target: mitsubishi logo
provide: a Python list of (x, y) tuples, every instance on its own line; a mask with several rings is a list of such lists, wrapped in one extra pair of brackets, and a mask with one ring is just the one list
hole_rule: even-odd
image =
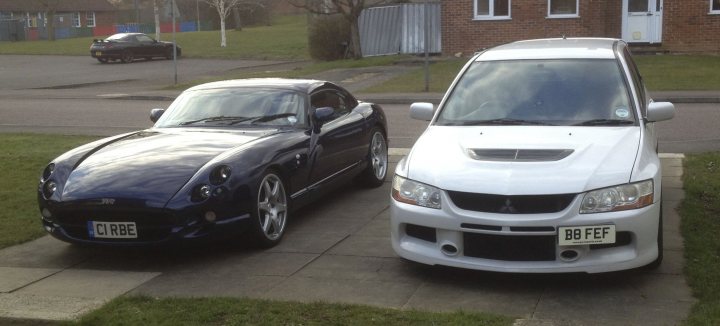
[(506, 198), (504, 205), (499, 208), (498, 212), (501, 213), (505, 213), (514, 214), (518, 213), (517, 209), (513, 207), (513, 206), (512, 202), (510, 198)]

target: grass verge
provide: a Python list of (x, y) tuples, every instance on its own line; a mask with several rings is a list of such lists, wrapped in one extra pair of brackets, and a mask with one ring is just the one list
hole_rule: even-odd
[[(634, 57), (637, 63), (649, 90), (654, 91), (685, 90), (720, 90), (720, 56), (680, 55), (671, 55), (649, 56), (638, 55)], [(422, 92), (424, 88), (424, 68), (418, 69), (361, 91), (367, 93), (388, 93), (399, 92), (403, 93)], [(439, 92), (444, 93), (467, 60), (454, 58), (435, 62), (430, 67), (430, 92)]]
[(355, 305), (316, 303), (300, 303), (234, 298), (157, 299), (145, 297), (122, 297), (112, 301), (101, 308), (83, 317), (75, 324), (84, 325), (326, 325), (499, 325), (512, 325), (513, 319), (508, 317), (479, 313), (462, 312), (444, 313), (396, 310)]
[[(271, 26), (246, 27), (241, 31), (227, 30), (227, 47), (220, 48), (220, 31), (209, 31), (176, 33), (177, 44), (181, 47), (183, 57), (234, 59), (293, 60), (307, 60), (309, 56), (307, 44), (307, 20), (305, 15), (276, 16)], [(90, 58), (89, 49), (93, 39), (98, 37), (85, 37), (49, 41), (0, 42), (0, 54), (72, 55), (81, 55)], [(162, 33), (161, 40), (169, 41), (173, 36), (169, 33)]]
[(88, 142), (96, 138), (90, 137), (46, 135), (14, 134), (0, 134), (0, 164), (7, 173), (0, 174), (0, 182), (3, 186), (0, 190), (0, 241), (0, 248), (6, 247), (35, 239), (45, 234), (40, 222), (36, 193), (39, 177), (48, 162), (65, 151), (81, 144)]
[(316, 62), (300, 65), (297, 69), (279, 70), (240, 71), (227, 74), (194, 80), (190, 82), (167, 87), (164, 89), (178, 89), (180, 90), (204, 83), (223, 80), (249, 78), (265, 78), (269, 77), (288, 78), (305, 78), (324, 71), (335, 69), (346, 69), (393, 65), (410, 57), (397, 54), (396, 56), (382, 56), (365, 58), (360, 60), (349, 59), (323, 62)]
[(720, 56), (686, 55), (638, 55), (634, 57), (646, 83), (646, 87), (652, 91), (695, 90), (720, 90)]
[(720, 274), (717, 270), (720, 266), (720, 204), (720, 152), (702, 154), (689, 155), (685, 161), (684, 180), (685, 198), (680, 207), (680, 214), (682, 218), (682, 233), (684, 238), (686, 263), (685, 273), (694, 295), (699, 300), (692, 308), (690, 315), (686, 321), (686, 325), (720, 325)]

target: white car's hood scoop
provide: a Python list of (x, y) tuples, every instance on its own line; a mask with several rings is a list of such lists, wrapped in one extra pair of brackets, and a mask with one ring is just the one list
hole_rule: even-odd
[(448, 190), (476, 193), (512, 195), (570, 194), (629, 182), (637, 154), (641, 133), (638, 126), (608, 127), (517, 126), (476, 126), (468, 127), (446, 126), (431, 126), (418, 140), (408, 158), (407, 173), (408, 178)]
[(467, 152), (470, 157), (476, 160), (487, 161), (515, 161), (528, 162), (551, 161), (557, 161), (563, 159), (573, 153), (574, 150), (570, 149), (494, 149), (467, 149)]

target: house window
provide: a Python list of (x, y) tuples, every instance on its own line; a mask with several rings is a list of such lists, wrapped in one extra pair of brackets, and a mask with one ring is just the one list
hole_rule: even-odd
[(548, 17), (553, 18), (579, 17), (578, 9), (579, 7), (579, 0), (548, 0)]
[(715, 14), (720, 14), (720, 0), (710, 0), (710, 13)]
[(76, 13), (72, 13), (73, 27), (81, 27), (80, 14), (79, 12), (74, 12)]
[(86, 12), (86, 23), (87, 27), (95, 27), (95, 12)]
[(504, 19), (510, 19), (510, 10), (511, 0), (474, 0), (475, 14), (475, 19), (481, 20)]

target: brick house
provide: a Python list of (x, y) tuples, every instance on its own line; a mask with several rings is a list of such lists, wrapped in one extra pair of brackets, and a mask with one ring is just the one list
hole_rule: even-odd
[(0, 19), (16, 19), (23, 20), (27, 34), (25, 39), (34, 40), (47, 38), (48, 13), (54, 8), (55, 12), (54, 26), (57, 38), (80, 36), (107, 35), (114, 30), (116, 8), (106, 0), (0, 0)]
[(484, 48), (523, 39), (554, 37), (602, 37), (621, 38), (635, 47), (644, 47), (661, 52), (705, 52), (720, 53), (720, 0), (442, 0), (441, 19), (443, 50), (445, 54), (463, 53), (467, 55)]

